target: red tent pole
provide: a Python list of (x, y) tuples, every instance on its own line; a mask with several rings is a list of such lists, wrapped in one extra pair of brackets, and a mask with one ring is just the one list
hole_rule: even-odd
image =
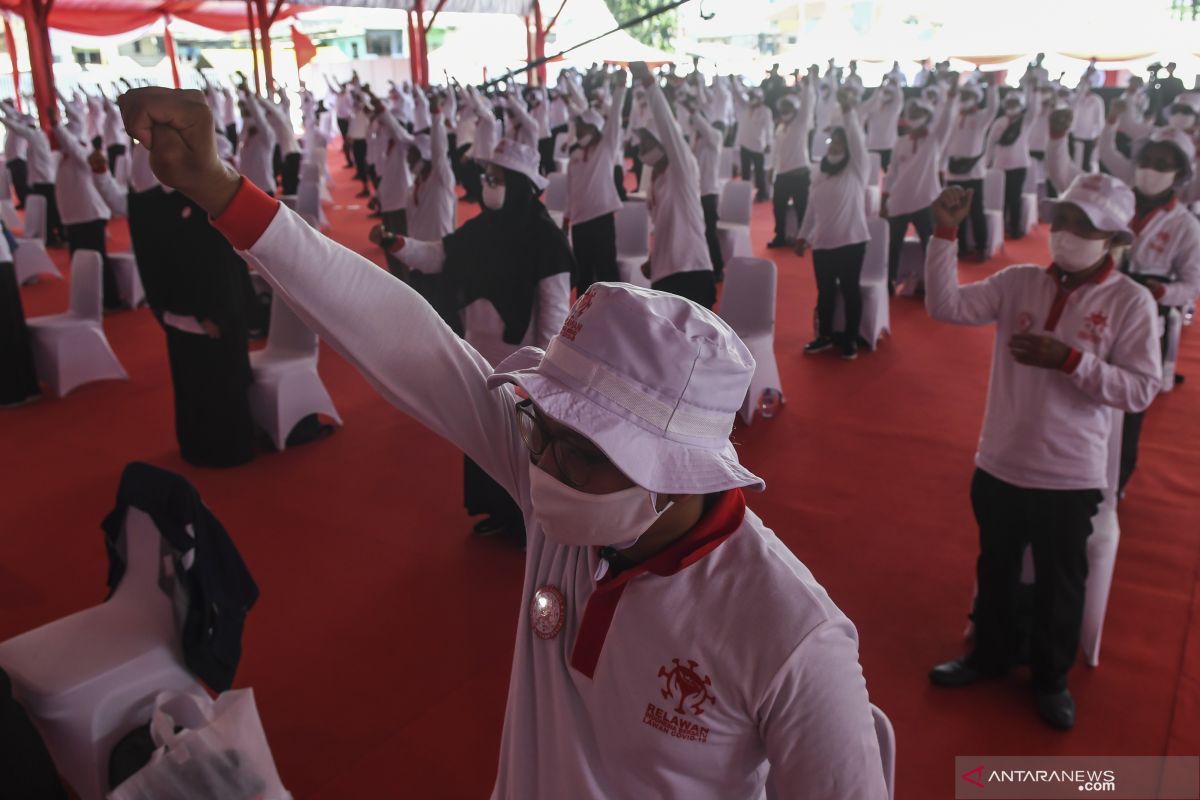
[(4, 15), (4, 28), (5, 40), (11, 63), (15, 106), (18, 113), (23, 113), (20, 85), (20, 74), (15, 39), (11, 29), (9, 15), (6, 11)]
[(270, 39), (270, 29), (273, 17), (267, 14), (266, 0), (255, 0), (260, 32), (260, 39), (264, 72), (264, 80), (267, 99), (274, 99), (271, 44)]
[(412, 10), (407, 10), (407, 30), (409, 49), (410, 73), (410, 79), (413, 85), (418, 85), (418, 64), (419, 56), (416, 43), (416, 34), (414, 16)]
[(261, 87), (259, 75), (258, 60), (258, 52), (256, 34), (256, 29), (253, 12), (254, 8), (252, 0), (246, 0), (247, 16), (247, 23), (250, 39), (250, 44), (252, 52), (254, 79), (255, 91), (256, 95), (261, 95)]
[(530, 65), (533, 61), (533, 42), (530, 16), (526, 15), (523, 18), (525, 28), (526, 50), (527, 54), (526, 63)]
[(39, 120), (43, 128), (48, 131), (57, 114), (57, 104), (47, 23), (48, 16), (52, 0), (22, 0), (21, 10), (25, 25), (29, 49), (30, 63)]
[(170, 60), (172, 79), (174, 88), (179, 89), (181, 86), (174, 40), (169, 27), (170, 17), (168, 14), (164, 14), (164, 43), (167, 55)]
[(414, 12), (417, 23), (417, 37), (418, 59), (419, 85), (423, 87), (428, 86), (427, 33), (423, 16), (424, 10), (424, 0), (416, 0)]
[(534, 0), (533, 4), (535, 29), (534, 42), (534, 59), (543, 60), (543, 63), (538, 66), (535, 71), (538, 85), (545, 86), (547, 78), (547, 70), (544, 63), (546, 38), (546, 30), (543, 26), (540, 4), (539, 0)]

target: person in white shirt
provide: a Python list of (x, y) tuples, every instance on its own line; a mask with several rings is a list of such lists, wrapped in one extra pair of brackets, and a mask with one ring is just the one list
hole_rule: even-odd
[[(873, 92), (863, 105), (860, 112), (867, 127), (867, 145), (870, 152), (877, 153), (880, 158), (881, 168), (885, 171), (889, 168), (892, 151), (898, 137), (897, 127), (904, 103), (903, 93), (898, 85), (889, 77), (885, 77), (881, 86)], [(818, 129), (818, 135), (822, 135)]]
[(621, 115), (626, 89), (626, 72), (619, 69), (612, 77), (613, 98), (606, 119), (592, 108), (575, 117), (576, 143), (571, 149), (567, 176), (567, 206), (563, 229), (570, 231), (576, 267), (573, 283), (578, 294), (582, 294), (594, 281), (618, 281), (615, 214), (622, 206), (613, 181), (613, 164), (622, 141)]
[[(52, 152), (49, 139), (31, 115), (19, 115), (9, 105), (0, 105), (0, 112), (3, 116), (0, 121), (5, 127), (9, 136), (19, 138), (26, 142), (30, 193), (44, 197), (46, 204), (46, 246), (59, 246), (66, 240), (58, 207), (55, 184), (58, 163)], [(55, 112), (50, 110), (51, 119), (55, 117)]]
[(703, 76), (698, 72), (693, 72), (688, 79), (695, 88), (695, 95), (682, 98), (678, 103), (680, 119), (689, 123), (691, 147), (699, 169), (701, 202), (704, 217), (705, 235), (716, 283), (723, 282), (724, 259), (718, 234), (721, 155), (725, 136), (724, 123), (710, 121), (705, 110), (713, 107)]
[(715, 276), (705, 236), (704, 215), (700, 199), (700, 174), (699, 165), (661, 89), (643, 63), (635, 62), (631, 67), (634, 77), (645, 88), (654, 117), (655, 129), (641, 128), (637, 130), (641, 161), (652, 167), (651, 182), (647, 196), (654, 234), (652, 240), (649, 260), (641, 269), (654, 289), (677, 294), (710, 309), (716, 302)]
[(1093, 84), (1089, 81), (1085, 80), (1080, 82), (1071, 105), (1074, 121), (1071, 132), (1071, 151), (1073, 158), (1077, 148), (1082, 147), (1080, 163), (1084, 171), (1092, 172), (1093, 168), (1093, 156), (1097, 141), (1105, 125), (1106, 113), (1103, 98), (1091, 91)]
[(368, 142), (367, 138), (370, 126), (370, 116), (368, 112), (370, 100), (365, 91), (360, 88), (351, 86), (350, 91), (352, 102), (346, 135), (350, 140), (350, 150), (355, 171), (354, 179), (361, 182), (363, 188), (355, 197), (366, 198), (370, 196), (370, 176), (368, 164)]
[(799, 98), (793, 95), (784, 96), (778, 103), (780, 118), (775, 134), (773, 203), (774, 209), (774, 238), (767, 244), (768, 248), (787, 247), (787, 216), (789, 208), (794, 206), (797, 220), (801, 221), (805, 218), (811, 181), (811, 162), (809, 156), (809, 137), (817, 84), (819, 78), (815, 64), (801, 82)]
[[(631, 169), (635, 179), (635, 189), (640, 192), (644, 190), (641, 184), (643, 167), (638, 146), (637, 130), (644, 128), (653, 132), (656, 126), (653, 120), (653, 114), (650, 109), (648, 96), (644, 87), (635, 83), (633, 90), (633, 98), (627, 123), (627, 155), (631, 160)], [(714, 81), (714, 85), (721, 85), (724, 89), (725, 79), (718, 76)]]
[[(26, 157), (28, 146), (26, 139), (10, 132), (6, 132), (4, 148), (4, 154), (6, 167), (9, 171), (12, 185), (16, 196), (16, 207), (19, 211), (24, 208), (25, 200), (30, 191), (28, 168)], [(17, 114), (10, 99), (0, 101), (3, 105), (5, 114)]]
[(1098, 88), (1103, 86), (1105, 82), (1105, 78), (1104, 71), (1097, 69), (1097, 61), (1094, 57), (1089, 60), (1089, 64), (1080, 81), (1081, 85), (1086, 85), (1092, 88)]
[(334, 105), (334, 110), (339, 130), (342, 136), (342, 151), (344, 156), (346, 168), (352, 168), (354, 164), (352, 157), (352, 146), (348, 131), (354, 105), (348, 84), (338, 82), (326, 74), (325, 80), (330, 92), (335, 96)]
[[(69, 251), (72, 255), (80, 248), (100, 252), (103, 263), (103, 307), (111, 311), (122, 307), (114, 268), (107, 255), (107, 223), (111, 215), (111, 210), (98, 190), (93, 175), (93, 166), (89, 159), (92, 149), (82, 136), (71, 132), (64, 125), (56, 123), (52, 129), (56, 145), (62, 156), (58, 165), (55, 184), (59, 212), (63, 224)], [(102, 171), (107, 172), (104, 164)]]
[(544, 348), (523, 348), (495, 367), (446, 328), (427, 304), (401, 282), (303, 223), (299, 217), (226, 171), (192, 137), (207, 129), (203, 106), (161, 89), (130, 94), (121, 100), (134, 137), (170, 148), (169, 136), (190, 138), (154, 161), (163, 181), (197, 198), (232, 242), (320, 336), (358, 368), (389, 401), (464, 451), (516, 498), (528, 528), (526, 570), (493, 800), (685, 797), (691, 800), (749, 800), (772, 794), (814, 800), (883, 800), (888, 795), (853, 626), (809, 571), (746, 506), (744, 491), (763, 489), (763, 481), (739, 464), (729, 436), (753, 374), (754, 360), (732, 330), (714, 314), (679, 297), (621, 284), (595, 284)]
[(1045, 53), (1037, 53), (1034, 61), (1028, 64), (1025, 72), (1019, 82), (1019, 87), (1027, 93), (1030, 93), (1041, 87), (1045, 86), (1049, 81), (1049, 74), (1043, 65)]
[[(383, 151), (377, 195), (381, 224), (384, 230), (397, 235), (409, 235), (407, 213), (411, 180), (410, 165), (414, 162), (413, 151), (417, 150), (415, 161), (420, 164), (422, 157), (415, 137), (404, 128), (394, 113), (378, 99), (373, 99), (374, 123), (379, 126)], [(403, 278), (406, 274), (399, 260), (388, 254), (387, 259), (389, 267), (393, 273)]]
[(907, 79), (903, 71), (900, 66), (898, 61), (894, 61), (890, 70), (885, 76), (886, 79), (890, 79), (893, 84), (899, 87), (904, 87), (908, 85)]
[(301, 150), (293, 129), (286, 92), (283, 87), (276, 85), (281, 100), (277, 103), (265, 98), (260, 101), (266, 121), (274, 133), (276, 142), (275, 149), (279, 156), (279, 168), (275, 171), (279, 178), (282, 195), (293, 196), (298, 192), (301, 161)]
[[(958, 186), (971, 194), (972, 202), (968, 219), (964, 219), (958, 234), (959, 258), (982, 262), (986, 259), (987, 229), (983, 193), (983, 181), (985, 173), (985, 139), (998, 105), (999, 91), (997, 81), (986, 76), (986, 100), (979, 84), (972, 82), (965, 83), (961, 88), (950, 87), (950, 106), (947, 112), (952, 118), (946, 136), (944, 151), (946, 158), (945, 176), (947, 185)], [(971, 242), (968, 248), (968, 222), (970, 226)]]
[(849, 72), (844, 76), (842, 84), (855, 90), (857, 94), (861, 97), (864, 87), (862, 79), (857, 72), (858, 61), (852, 60), (848, 64)]
[(102, 125), (103, 133), (102, 138), (105, 146), (110, 172), (115, 175), (118, 160), (126, 156), (128, 141), (120, 115), (119, 108), (105, 95), (101, 93), (101, 99), (103, 103), (103, 121)]
[(740, 150), (742, 180), (753, 180), (756, 191), (755, 202), (762, 202), (768, 199), (766, 186), (765, 155), (772, 145), (773, 125), (771, 110), (763, 101), (762, 91), (756, 88), (746, 91), (740, 83), (731, 78), (732, 95), (738, 115), (738, 124), (735, 144)]
[[(862, 314), (862, 302), (859, 282), (867, 243), (870, 238), (866, 214), (866, 190), (870, 168), (870, 160), (852, 90), (844, 90), (839, 93), (843, 124), (831, 132), (826, 154), (821, 160), (819, 171), (813, 182), (805, 215), (801, 225), (795, 251), (801, 257), (811, 246), (818, 293), (817, 307), (818, 335), (803, 348), (806, 354), (819, 353), (839, 343), (843, 359), (851, 360), (857, 357), (859, 328)], [(843, 299), (845, 327), (839, 334), (833, 330), (836, 300), (839, 291)]]
[(1004, 204), (1004, 215), (1007, 234), (1010, 239), (1022, 239), (1025, 233), (1021, 226), (1022, 203), (1026, 174), (1030, 164), (1028, 139), (1034, 121), (1039, 115), (1041, 102), (1040, 93), (1036, 91), (1030, 92), (1027, 108), (1025, 95), (1019, 91), (1010, 91), (1004, 98), (1002, 106), (1004, 116), (994, 122), (987, 140), (987, 163), (989, 167), (1003, 171), (1005, 175)]
[(273, 164), (273, 157), (275, 142), (274, 129), (268, 124), (261, 106), (262, 101), (243, 87), (240, 91), (239, 107), (243, 122), (238, 150), (239, 169), (261, 189), (273, 197), (277, 192)]
[(1014, 597), (1026, 548), (1031, 546), (1036, 576), (1030, 655), (1036, 708), (1045, 723), (1066, 730), (1074, 725), (1075, 708), (1066, 677), (1076, 658), (1088, 567), (1087, 546), (1093, 518), (1107, 485), (1108, 444), (1112, 427), (1111, 408), (1132, 412), (1144, 411), (1156, 394), (1161, 377), (1154, 304), (1150, 294), (1113, 268), (1112, 247), (1132, 239), (1133, 192), (1113, 177), (1095, 173), (1077, 178), (1059, 200), (1050, 234), (1051, 266), (1015, 265), (969, 286), (958, 285), (953, 238), (970, 205), (969, 192), (949, 186), (934, 205), (938, 230), (926, 260), (926, 306), (933, 319), (963, 325), (997, 324), (988, 396), (970, 495), (980, 533), (973, 648), (969, 656), (934, 666), (929, 678), (937, 686), (955, 687), (1005, 675), (1015, 663), (1017, 638)]
[(880, 216), (889, 222), (888, 287), (894, 293), (902, 246), (910, 224), (916, 230), (923, 249), (927, 248), (933, 227), (931, 205), (941, 191), (939, 172), (942, 161), (942, 143), (953, 120), (951, 114), (941, 113), (936, 128), (931, 129), (935, 109), (922, 99), (913, 98), (906, 103), (905, 114), (908, 132), (905, 137), (897, 141), (882, 189)]
[(917, 88), (922, 88), (938, 79), (930, 67), (930, 60), (926, 58), (920, 61), (920, 68), (913, 80), (911, 85)]

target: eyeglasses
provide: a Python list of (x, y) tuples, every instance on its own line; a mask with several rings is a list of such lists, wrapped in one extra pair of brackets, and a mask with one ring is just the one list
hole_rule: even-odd
[(539, 460), (549, 449), (552, 453), (559, 474), (564, 483), (576, 489), (585, 486), (596, 468), (611, 466), (611, 461), (601, 454), (583, 451), (559, 436), (554, 435), (547, 429), (530, 400), (523, 400), (515, 406), (518, 428), (523, 441), (533, 458)]
[(504, 179), (485, 172), (482, 177), (484, 183), (491, 187), (504, 186)]

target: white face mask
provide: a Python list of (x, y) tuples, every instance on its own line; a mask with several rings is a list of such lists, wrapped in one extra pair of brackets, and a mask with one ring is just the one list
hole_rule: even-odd
[(483, 186), (483, 205), (494, 211), (498, 211), (504, 207), (504, 186), (489, 186), (485, 183)]
[(1169, 118), (1169, 123), (1172, 128), (1183, 131), (1188, 131), (1195, 125), (1196, 117), (1188, 114), (1172, 114)]
[(1006, 107), (1005, 111), (1005, 115), (1010, 118), (1014, 118), (1021, 115), (1023, 112), (1020, 107)]
[(660, 148), (656, 147), (642, 152), (640, 153), (640, 159), (643, 163), (652, 167), (659, 163), (662, 160), (663, 152)]
[(588, 494), (568, 486), (530, 462), (531, 498), (534, 516), (549, 540), (558, 544), (576, 546), (612, 547), (620, 551), (632, 546), (655, 523), (670, 504), (660, 512), (654, 508), (654, 494), (638, 486), (607, 494)]
[(1161, 172), (1152, 169), (1138, 168), (1135, 172), (1135, 188), (1147, 197), (1155, 197), (1169, 190), (1175, 182), (1176, 175), (1175, 171), (1167, 172)]
[(1108, 251), (1108, 239), (1086, 239), (1066, 231), (1052, 231), (1050, 235), (1050, 251), (1054, 263), (1065, 272), (1080, 272), (1096, 265)]

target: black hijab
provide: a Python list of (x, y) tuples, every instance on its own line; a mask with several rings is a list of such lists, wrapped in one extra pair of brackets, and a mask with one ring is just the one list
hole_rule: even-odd
[(452, 293), (457, 307), (462, 308), (479, 299), (487, 299), (496, 309), (504, 323), (503, 341), (518, 346), (524, 340), (531, 321), (538, 282), (557, 273), (573, 273), (574, 259), (566, 236), (553, 220), (538, 197), (532, 181), (521, 173), (505, 169), (505, 200), (501, 210), (485, 209), (481, 214), (444, 238), (446, 290)]

